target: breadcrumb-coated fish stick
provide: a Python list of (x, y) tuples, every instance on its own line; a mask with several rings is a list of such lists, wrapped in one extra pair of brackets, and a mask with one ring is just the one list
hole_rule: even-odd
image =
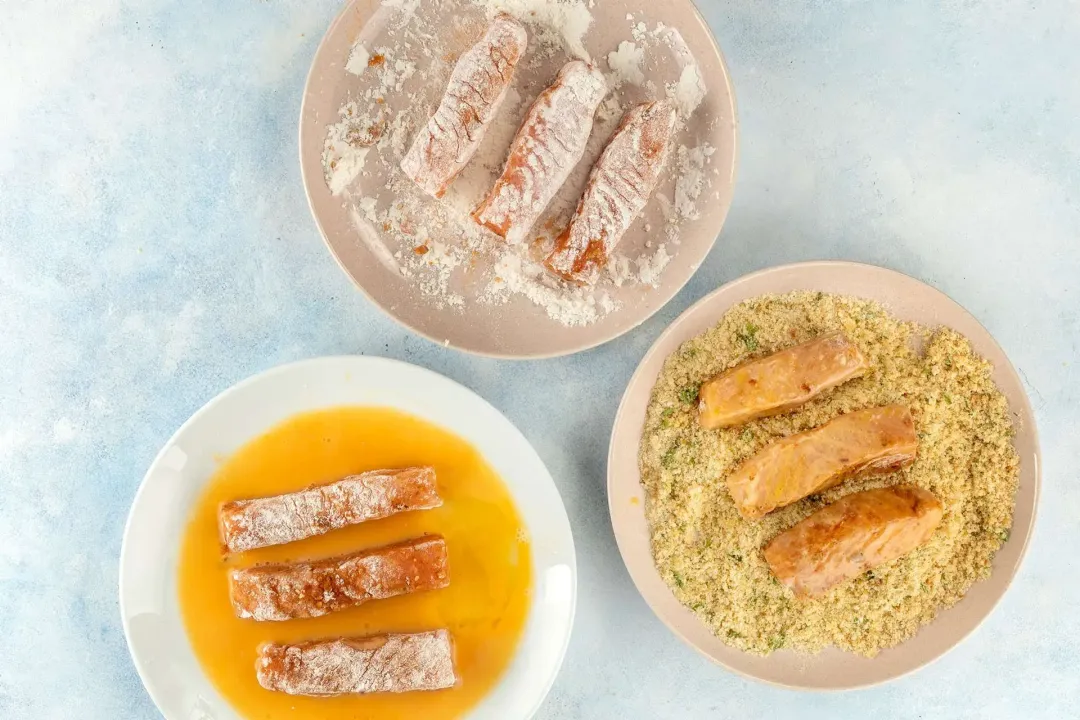
[(709, 429), (732, 427), (758, 418), (784, 413), (805, 403), (824, 392), (863, 374), (870, 366), (857, 347), (842, 333), (833, 333), (736, 366), (718, 375), (701, 386), (699, 394), (698, 417), (701, 426)]
[(488, 195), (472, 214), (476, 222), (512, 243), (521, 242), (580, 160), (590, 136), (597, 107), (607, 93), (607, 87), (602, 72), (579, 59), (566, 64), (560, 71), (554, 82), (539, 95), (530, 108), (511, 145), (505, 167)]
[(328, 696), (382, 692), (398, 693), (416, 691), (429, 691), (452, 687), (457, 681), (454, 667), (452, 638), (446, 629), (410, 634), (392, 634), (355, 638), (339, 638), (291, 644), (266, 643), (259, 648), (256, 669), (258, 681), (263, 688), (293, 695)]
[(815, 429), (784, 438), (770, 445), (747, 461), (728, 477), (727, 486), (740, 513), (747, 519), (758, 518), (773, 510), (834, 486), (846, 479), (858, 475), (890, 472), (914, 462), (918, 441), (910, 411), (905, 405), (890, 405), (844, 414)]
[(230, 596), (236, 616), (261, 621), (277, 621), (321, 616), (373, 600), (446, 587), (449, 583), (446, 543), (441, 536), (428, 536), (349, 555), (316, 561), (285, 564), (270, 564), (231, 570), (229, 574)]
[(240, 552), (262, 547), (292, 542), (367, 521), (384, 518), (400, 512), (441, 507), (442, 501), (437, 492), (435, 472), (431, 467), (410, 468), (364, 472), (327, 484), (310, 487), (297, 492), (267, 497), (224, 502), (218, 512), (220, 534), (226, 549), (231, 552)]
[(627, 111), (615, 133), (591, 171), (585, 190), (569, 225), (556, 240), (554, 249), (544, 263), (548, 270), (565, 279), (586, 283), (593, 280), (607, 263), (610, 253), (649, 199), (661, 174), (676, 121), (676, 110), (667, 100), (640, 104)]
[(418, 134), (400, 165), (403, 172), (426, 192), (435, 197), (441, 197), (447, 188), (473, 156), (502, 103), (512, 80), (516, 66), (526, 50), (527, 32), (518, 21), (506, 13), (499, 13), (492, 21), (483, 37), (460, 57), (452, 73), (446, 90), (438, 108)]
[(823, 508), (773, 539), (764, 549), (764, 557), (774, 575), (800, 597), (821, 595), (836, 585), (853, 578), (870, 569), (903, 556), (928, 540), (944, 516), (942, 505), (930, 491), (914, 486), (895, 486), (850, 494)]

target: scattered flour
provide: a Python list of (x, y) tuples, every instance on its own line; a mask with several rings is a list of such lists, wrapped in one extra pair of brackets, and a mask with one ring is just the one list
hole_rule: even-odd
[(706, 94), (706, 89), (697, 64), (687, 64), (682, 70), (679, 81), (668, 86), (668, 97), (674, 100), (679, 108), (681, 117), (688, 119), (701, 103)]
[(373, 223), (377, 221), (376, 211), (377, 207), (377, 200), (373, 197), (361, 197), (356, 204), (357, 208), (368, 222)]
[[(568, 286), (553, 278), (539, 263), (531, 262), (520, 253), (512, 250), (503, 255), (495, 265), (493, 278), (481, 295), (482, 299), (495, 304), (505, 302), (514, 294), (521, 294), (545, 310), (549, 317), (567, 326), (586, 325), (596, 321), (602, 315), (615, 309), (615, 305), (605, 293), (600, 298), (585, 288)], [(598, 302), (603, 303), (606, 298), (607, 304), (598, 309)]]
[[(684, 122), (700, 103), (705, 91), (696, 63), (677, 32), (659, 22), (652, 30), (628, 16), (630, 36), (605, 55), (612, 92), (599, 104), (584, 161), (577, 164), (563, 188), (534, 227), (531, 238), (510, 246), (473, 222), (469, 214), (485, 196), (502, 167), (511, 140), (551, 66), (558, 67), (568, 56), (589, 59), (583, 42), (594, 18), (582, 0), (430, 0), (419, 13), (419, 0), (383, 0), (383, 7), (394, 9), (393, 21), (373, 37), (361, 36), (351, 48), (345, 70), (356, 87), (339, 111), (339, 121), (328, 127), (322, 156), (327, 187), (345, 203), (358, 236), (380, 263), (439, 308), (463, 309), (470, 303), (501, 305), (520, 297), (537, 306), (552, 320), (567, 326), (588, 325), (619, 309), (618, 290), (632, 285), (657, 287), (679, 244), (682, 224), (700, 217), (695, 203), (711, 181), (705, 173), (713, 148), (680, 146), (671, 152), (655, 201), (663, 222), (638, 220), (653, 238), (653, 224), (660, 226), (655, 238), (642, 247), (618, 249), (594, 285), (578, 286), (553, 277), (542, 265), (586, 185), (592, 159), (597, 158), (626, 110), (639, 101), (665, 93), (674, 101)], [(413, 137), (437, 105), (456, 57), (479, 34), (483, 19), (497, 11), (509, 12), (529, 26), (529, 50), (498, 116), (474, 156), (443, 198), (434, 202), (397, 168)], [(657, 52), (674, 65), (665, 84), (653, 65)], [(538, 79), (525, 82), (529, 67)]]
[(607, 272), (611, 281), (616, 287), (620, 287), (636, 279), (632, 274), (629, 258), (618, 252), (614, 252), (607, 267)]
[(346, 71), (357, 76), (362, 76), (368, 65), (371, 55), (363, 43), (357, 42), (352, 49), (346, 65)]
[(644, 56), (644, 49), (638, 47), (634, 42), (622, 41), (616, 50), (608, 54), (607, 62), (614, 76), (613, 85), (617, 86), (625, 82), (639, 86), (644, 85), (645, 77), (641, 69)]
[(327, 182), (332, 194), (339, 195), (358, 177), (363, 168), (368, 151), (366, 148), (354, 148), (347, 145), (343, 145), (339, 142), (335, 142), (328, 150), (330, 161), (330, 175)]
[(678, 172), (675, 187), (675, 209), (679, 216), (688, 220), (696, 220), (701, 216), (696, 204), (705, 186), (711, 186), (712, 180), (706, 177), (704, 167), (716, 150), (707, 143), (689, 150), (684, 144), (678, 148), (677, 154)]
[(353, 101), (348, 103), (339, 110), (341, 121), (328, 127), (323, 154), (323, 166), (326, 182), (332, 194), (340, 195), (357, 179), (363, 170), (369, 150), (381, 137), (385, 128), (385, 115), (376, 109), (374, 116), (361, 111), (357, 103)]
[(396, 27), (399, 29), (405, 27), (413, 18), (422, 0), (382, 0), (381, 6), (398, 10), (398, 14), (396, 20)]
[(422, 253), (414, 249), (414, 253), (419, 259), (419, 266), (428, 268), (432, 271), (420, 276), (420, 288), (425, 294), (443, 299), (446, 305), (453, 307), (461, 307), (464, 303), (464, 299), (461, 295), (449, 291), (449, 287), (451, 276), (454, 270), (464, 262), (464, 255), (458, 247), (437, 241), (431, 240), (427, 246), (427, 251)]
[(641, 256), (635, 261), (638, 268), (638, 276), (641, 282), (655, 288), (659, 286), (660, 277), (663, 270), (671, 260), (671, 256), (667, 253), (665, 244), (660, 244), (652, 256)]
[[(593, 19), (586, 5), (579, 0), (476, 0), (492, 10), (507, 12), (522, 21), (534, 26), (539, 25), (539, 33), (534, 39), (550, 46), (553, 37), (557, 37), (570, 55), (587, 60), (591, 59), (584, 46), (583, 39)], [(535, 40), (530, 36), (530, 43)]]

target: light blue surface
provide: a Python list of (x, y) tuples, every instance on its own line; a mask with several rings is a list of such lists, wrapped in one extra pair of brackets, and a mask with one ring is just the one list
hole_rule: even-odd
[[(4, 0), (0, 16), (0, 718), (156, 718), (126, 652), (117, 609), (117, 560), (125, 515), (140, 478), (163, 441), (200, 405), (233, 382), (281, 362), (323, 354), (370, 353), (404, 359), (445, 373), (488, 398), (525, 432), (557, 479), (576, 533), (581, 573), (579, 612), (571, 652), (540, 718), (1060, 718), (1080, 716), (1080, 495), (1076, 475), (1080, 436), (1077, 354), (1080, 312), (1080, 7), (1074, 2), (925, 0), (903, 3), (704, 2), (704, 10), (730, 63), (739, 102), (743, 147), (734, 206), (717, 246), (690, 284), (661, 313), (629, 336), (567, 360), (520, 363), (483, 360), (443, 349), (406, 333), (356, 292), (323, 248), (303, 196), (296, 154), (296, 124), (302, 85), (318, 40), (339, 6), (337, 0), (162, 2)], [(604, 482), (606, 440), (621, 391), (647, 346), (680, 311), (722, 282), (769, 265), (816, 258), (852, 259), (885, 265), (926, 280), (953, 296), (988, 326), (1023, 373), (1038, 416), (1045, 458), (1043, 502), (1030, 556), (1000, 607), (974, 636), (932, 667), (883, 688), (842, 695), (803, 695), (751, 684), (711, 665), (673, 637), (639, 600), (619, 559), (607, 516)]]

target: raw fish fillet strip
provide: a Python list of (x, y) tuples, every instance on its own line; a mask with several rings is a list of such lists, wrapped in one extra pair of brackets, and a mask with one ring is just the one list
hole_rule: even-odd
[(257, 680), (263, 688), (293, 695), (326, 696), (382, 692), (398, 693), (416, 691), (429, 691), (452, 687), (457, 681), (454, 667), (452, 638), (446, 629), (410, 634), (390, 634), (358, 638), (339, 638), (293, 644), (267, 643), (260, 647), (256, 665)]
[(511, 145), (504, 170), (485, 199), (472, 214), (475, 221), (513, 244), (525, 240), (529, 231), (582, 157), (592, 130), (596, 109), (607, 93), (607, 86), (603, 76), (597, 69), (579, 59), (568, 63), (561, 69), (554, 83), (542, 92), (530, 108)]
[(523, 26), (508, 14), (500, 13), (494, 18), (483, 37), (460, 57), (452, 73), (446, 90), (437, 110), (418, 134), (400, 165), (402, 171), (429, 195), (440, 197), (473, 156), (502, 103), (512, 80), (515, 69), (526, 48), (527, 34)]
[(557, 238), (554, 249), (544, 263), (549, 271), (565, 279), (581, 282), (592, 282), (607, 263), (610, 253), (647, 202), (660, 177), (676, 121), (676, 110), (667, 100), (640, 104), (627, 111), (615, 133), (591, 171), (585, 191), (566, 230)]

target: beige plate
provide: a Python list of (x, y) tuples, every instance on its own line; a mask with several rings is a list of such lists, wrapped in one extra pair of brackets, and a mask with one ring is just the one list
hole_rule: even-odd
[[(606, 72), (605, 57), (623, 41), (633, 41), (628, 13), (652, 30), (659, 22), (678, 31), (697, 63), (707, 94), (676, 141), (692, 148), (706, 142), (715, 149), (706, 168), (709, 185), (697, 201), (700, 218), (683, 222), (679, 245), (666, 248), (674, 256), (661, 275), (657, 287), (635, 283), (612, 289), (611, 298), (621, 307), (590, 325), (569, 327), (550, 319), (541, 308), (518, 294), (501, 306), (472, 302), (483, 286), (480, 279), (493, 277), (491, 257), (479, 257), (469, 274), (456, 270), (449, 288), (465, 298), (465, 308), (441, 307), (393, 269), (389, 256), (361, 239), (350, 215), (350, 203), (328, 191), (321, 158), (329, 124), (337, 123), (339, 107), (371, 85), (370, 72), (358, 78), (343, 69), (358, 38), (369, 48), (395, 45), (388, 35), (400, 21), (400, 10), (372, 0), (351, 0), (329, 29), (315, 55), (305, 89), (300, 120), (300, 155), (303, 180), (313, 214), (327, 245), (342, 268), (372, 301), (403, 325), (433, 341), (478, 354), (510, 358), (531, 358), (564, 355), (601, 344), (634, 328), (658, 310), (685, 285), (714, 244), (730, 205), (736, 158), (735, 101), (727, 69), (712, 34), (690, 0), (622, 0), (597, 3), (590, 9), (593, 19), (583, 46)], [(443, 91), (450, 66), (435, 68), (442, 80), (424, 83), (425, 60), (416, 56), (417, 72), (401, 92), (388, 95), (385, 106), (390, 112), (424, 116), (433, 110)], [(632, 259), (652, 252), (664, 240), (661, 201), (654, 197), (617, 248)], [(515, 82), (525, 107), (568, 57), (558, 52), (535, 67), (520, 66)], [(469, 0), (422, 1), (415, 13), (437, 14), (437, 25), (454, 38), (455, 18), (463, 14), (482, 18), (483, 8)], [(348, 192), (376, 199), (382, 208), (396, 201), (387, 188), (387, 171), (377, 169), (355, 181)], [(658, 83), (657, 94), (663, 94), (665, 80), (680, 77), (675, 53), (665, 51), (644, 65), (645, 77)], [(593, 143), (576, 173), (558, 196), (572, 207), (584, 183), (584, 171), (599, 152), (600, 143)], [(673, 199), (675, 180), (671, 161), (657, 192)], [(625, 87), (628, 103), (654, 97), (644, 89)], [(392, 252), (411, 252), (391, 237), (382, 237), (383, 245)], [(381, 149), (376, 162), (370, 153), (364, 168), (383, 167)], [(469, 44), (471, 37), (452, 39), (458, 52)], [(413, 3), (397, 0), (396, 5), (408, 7)]]
[[(653, 344), (631, 379), (616, 416), (608, 457), (608, 487), (609, 507), (619, 549), (636, 586), (658, 617), (685, 641), (712, 660), (744, 676), (786, 687), (815, 690), (846, 690), (883, 683), (913, 671), (938, 658), (961, 641), (986, 618), (1010, 584), (1022, 560), (1034, 524), (1040, 481), (1038, 437), (1032, 411), (1018, 375), (1000, 347), (975, 318), (944, 294), (908, 276), (879, 267), (843, 262), (811, 262), (777, 267), (747, 275), (716, 290), (683, 313)], [(932, 625), (907, 642), (869, 659), (831, 648), (817, 655), (802, 655), (785, 649), (763, 658), (727, 646), (673, 596), (655, 568), (651, 555), (637, 460), (646, 409), (653, 386), (666, 358), (682, 343), (711, 327), (735, 304), (755, 296), (803, 290), (868, 298), (881, 303), (899, 318), (930, 326), (946, 325), (965, 335), (978, 353), (994, 364), (993, 378), (1009, 402), (1016, 428), (1015, 446), (1020, 458), (1020, 477), (1011, 536), (995, 557), (991, 578), (975, 584), (959, 604), (941, 613)]]

